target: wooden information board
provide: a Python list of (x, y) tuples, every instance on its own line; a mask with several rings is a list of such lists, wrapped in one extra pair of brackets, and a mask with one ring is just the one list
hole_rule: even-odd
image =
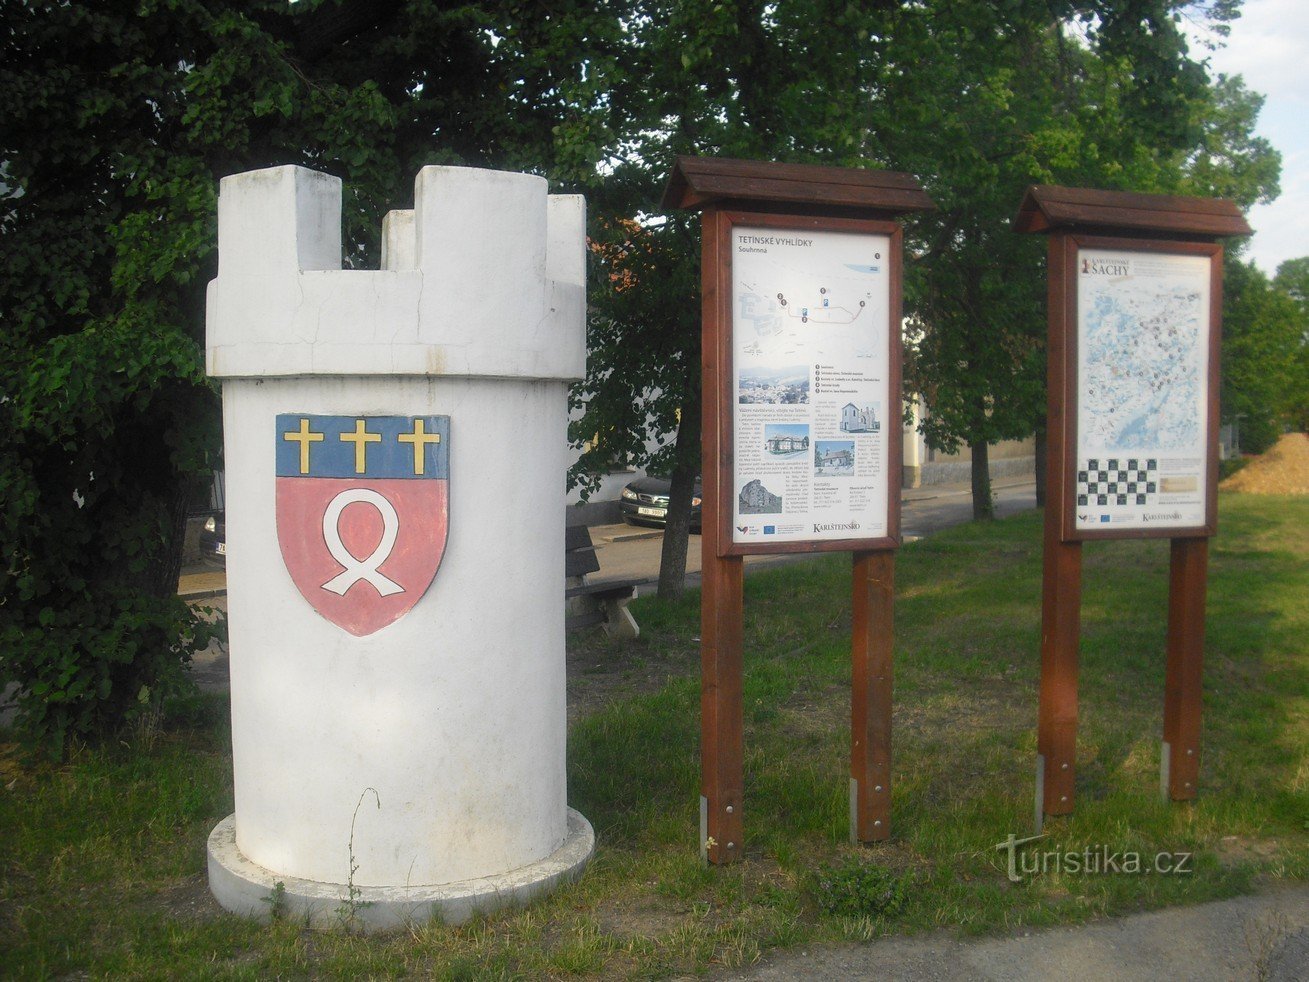
[(756, 553), (853, 552), (851, 838), (867, 842), (887, 838), (890, 830), (890, 754), (893, 551), (899, 541), (901, 462), (901, 230), (897, 216), (935, 207), (913, 177), (899, 173), (683, 156), (675, 162), (663, 207), (702, 210), (702, 475), (704, 508), (702, 546), (702, 740), (701, 853), (712, 864), (732, 862), (743, 857), (742, 557)]
[(1074, 804), (1082, 541), (1098, 539), (1162, 537), (1172, 540), (1161, 782), (1165, 795), (1175, 801), (1194, 798), (1198, 779), (1201, 684), (1208, 537), (1215, 533), (1222, 247), (1218, 237), (1249, 234), (1250, 228), (1233, 202), (1036, 185), (1028, 190), (1014, 223), (1014, 231), (1048, 233), (1048, 460), (1046, 492), (1036, 819), (1071, 813)]

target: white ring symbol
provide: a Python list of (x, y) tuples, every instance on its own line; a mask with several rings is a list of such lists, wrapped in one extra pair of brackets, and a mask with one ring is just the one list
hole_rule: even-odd
[[(343, 567), (344, 571), (323, 584), (321, 588), (342, 596), (360, 579), (369, 582), (383, 597), (405, 592), (404, 588), (379, 572), (378, 567), (388, 559), (396, 543), (399, 524), (397, 512), (389, 500), (373, 489), (355, 488), (340, 492), (330, 502), (323, 516), (323, 531), (327, 547), (333, 558)], [(382, 538), (374, 552), (365, 559), (361, 560), (352, 555), (342, 541), (339, 529), (340, 516), (347, 505), (357, 502), (371, 504), (381, 515), (383, 522)]]

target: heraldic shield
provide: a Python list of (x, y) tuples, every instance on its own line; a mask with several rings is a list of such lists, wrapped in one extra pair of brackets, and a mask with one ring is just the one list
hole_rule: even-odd
[(415, 606), (435, 577), (448, 538), (449, 416), (333, 416), (285, 414), (276, 417), (276, 521), (279, 546), (287, 569), (300, 592), (320, 615), (355, 636), (368, 636), (400, 618)]

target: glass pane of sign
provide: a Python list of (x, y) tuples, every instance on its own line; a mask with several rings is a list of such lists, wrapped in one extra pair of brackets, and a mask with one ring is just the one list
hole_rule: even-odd
[(899, 469), (888, 461), (888, 428), (901, 425), (899, 407), (889, 405), (890, 236), (875, 234), (736, 226), (732, 233), (732, 315), (734, 406), (733, 543), (750, 544), (880, 537), (887, 534), (888, 479), (899, 480)]
[(1203, 527), (1206, 515), (1211, 261), (1207, 256), (1083, 248), (1077, 252), (1077, 433), (1074, 484), (1076, 529), (1113, 531)]

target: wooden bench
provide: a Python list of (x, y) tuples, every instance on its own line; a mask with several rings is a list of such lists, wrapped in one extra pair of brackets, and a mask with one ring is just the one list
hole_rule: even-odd
[(588, 527), (580, 526), (566, 526), (566, 628), (572, 630), (601, 623), (610, 637), (633, 638), (639, 636), (639, 627), (626, 605), (636, 596), (637, 580), (599, 583), (586, 583), (587, 574), (597, 572), (600, 567)]

